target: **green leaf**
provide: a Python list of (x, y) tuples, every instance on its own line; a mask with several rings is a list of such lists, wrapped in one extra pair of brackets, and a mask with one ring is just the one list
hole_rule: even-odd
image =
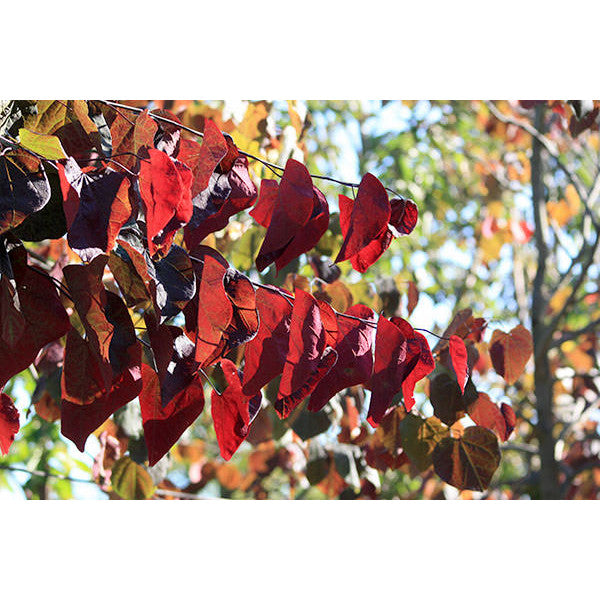
[(421, 472), (430, 467), (433, 461), (433, 451), (438, 442), (449, 436), (449, 429), (442, 424), (436, 417), (430, 417), (425, 419), (410, 412), (400, 423), (400, 432), (402, 443), (402, 447), (410, 459), (417, 467)]
[(142, 466), (137, 464), (130, 457), (126, 456), (118, 460), (112, 468), (111, 483), (114, 490), (121, 498), (128, 500), (133, 500), (148, 499), (153, 495), (155, 488), (151, 476)]
[(53, 135), (42, 134), (36, 133), (22, 127), (19, 131), (19, 138), (21, 146), (34, 152), (44, 158), (51, 160), (59, 160), (68, 158), (60, 142), (59, 138)]

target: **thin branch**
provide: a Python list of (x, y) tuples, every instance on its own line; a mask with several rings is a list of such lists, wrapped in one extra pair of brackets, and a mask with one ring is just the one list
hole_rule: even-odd
[(503, 113), (490, 101), (483, 101), (492, 114), (499, 120), (504, 123), (511, 124), (529, 133), (537, 142), (543, 146), (556, 162), (558, 167), (563, 171), (571, 183), (573, 184), (581, 198), (586, 197), (586, 191), (584, 186), (577, 175), (562, 162), (557, 145), (543, 134), (537, 123), (534, 125), (526, 121), (518, 119)]
[(600, 318), (598, 318), (579, 329), (570, 331), (568, 330), (566, 331), (558, 338), (552, 343), (552, 347), (558, 347), (564, 343), (564, 342), (576, 339), (580, 336), (587, 333), (595, 333), (600, 326)]
[[(0, 469), (13, 472), (22, 472), (33, 476), (37, 476), (47, 478), (52, 478), (75, 483), (80, 483), (98, 485), (96, 481), (89, 479), (76, 478), (71, 476), (38, 470), (32, 470), (22, 467), (11, 465), (0, 465)], [(157, 488), (154, 492), (154, 495), (159, 496), (172, 496), (177, 498), (195, 500), (199, 500), (203, 499), (196, 495), (175, 490), (170, 490)]]
[[(149, 116), (158, 121), (164, 122), (175, 126), (199, 137), (203, 137), (204, 133), (194, 129), (160, 115), (149, 113)], [(279, 174), (274, 169), (284, 171), (286, 168), (276, 164), (265, 160), (259, 157), (244, 151), (238, 149), (239, 154), (245, 156), (250, 159), (257, 161), (271, 169), (275, 174)], [(332, 177), (309, 173), (311, 178), (331, 181), (340, 185), (352, 188), (358, 188), (361, 184), (342, 181)], [(129, 110), (140, 114), (144, 109), (129, 106), (112, 101), (102, 100), (97, 100), (101, 103), (113, 108), (119, 108)], [(385, 189), (401, 199), (407, 199), (399, 193), (387, 187)]]

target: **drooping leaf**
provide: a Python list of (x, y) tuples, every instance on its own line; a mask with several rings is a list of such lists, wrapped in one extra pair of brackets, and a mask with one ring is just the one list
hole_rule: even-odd
[(181, 140), (177, 158), (191, 168), (194, 178), (192, 188), (192, 197), (195, 197), (208, 187), (210, 179), (217, 166), (225, 156), (228, 150), (228, 145), (222, 133), (212, 120), (206, 119), (205, 121), (202, 144), (189, 140)]
[(67, 232), (67, 226), (65, 214), (63, 206), (63, 197), (60, 185), (60, 179), (58, 173), (53, 171), (46, 174), (50, 187), (51, 193), (49, 201), (39, 210), (31, 214), (22, 221), (18, 226), (13, 229), (13, 233), (20, 239), (24, 241), (29, 241), (38, 242), (49, 239), (58, 239), (63, 237)]
[(18, 300), (16, 296), (16, 292), (7, 276), (0, 277), (0, 341), (11, 346), (16, 345), (21, 338), (27, 326), (25, 319), (21, 311), (17, 308)]
[[(80, 451), (83, 452), (87, 438), (92, 433), (114, 413), (139, 395), (142, 387), (141, 370), (141, 345), (138, 341), (129, 351), (129, 362), (120, 374), (112, 374), (111, 384), (89, 404), (79, 404), (65, 398), (61, 404), (61, 434), (73, 441)], [(90, 387), (94, 383), (88, 379), (79, 383)], [(80, 354), (78, 360), (82, 361), (86, 358), (86, 354)], [(73, 360), (78, 358), (76, 354), (71, 354)], [(66, 365), (63, 369), (64, 378)], [(89, 396), (89, 391), (83, 393)]]
[(3, 342), (0, 346), (0, 390), (10, 378), (29, 366), (34, 360), (41, 349), (47, 344), (65, 335), (71, 326), (68, 316), (50, 279), (33, 269), (28, 267), (26, 251), (22, 246), (9, 251), (10, 261), (14, 275), (21, 313), (26, 323), (21, 336), (12, 343)]
[[(194, 264), (197, 281), (197, 298), (188, 305), (186, 324), (186, 328), (192, 335), (196, 345), (195, 360), (203, 366), (209, 364), (212, 357), (224, 346), (223, 337), (233, 318), (233, 309), (232, 304), (226, 293), (223, 282), (228, 266), (226, 262), (217, 252), (205, 246), (198, 246), (192, 254), (195, 259)], [(189, 314), (195, 309), (197, 314)]]
[(206, 236), (227, 226), (230, 217), (250, 207), (255, 202), (257, 195), (257, 190), (249, 175), (247, 157), (239, 155), (230, 166), (225, 167), (225, 157), (211, 176), (208, 187), (193, 197), (193, 214), (184, 232), (186, 246), (191, 250), (203, 241)]
[(19, 413), (12, 400), (7, 394), (1, 392), (0, 399), (0, 451), (3, 455), (7, 454), (14, 439), (20, 428), (19, 417)]
[(172, 317), (182, 310), (193, 297), (196, 291), (196, 280), (192, 263), (186, 251), (173, 243), (167, 255), (155, 263), (157, 286), (157, 303), (164, 318)]
[(292, 303), (275, 289), (259, 288), (256, 292), (256, 305), (258, 310), (260, 323), (257, 334), (245, 347), (245, 362), (243, 384), (243, 390), (245, 394), (251, 396), (259, 392), (261, 388), (283, 372), (288, 348), (292, 309)]
[(250, 423), (259, 411), (262, 395), (259, 393), (252, 397), (248, 397), (243, 393), (240, 378), (235, 364), (224, 358), (220, 364), (227, 382), (227, 388), (219, 395), (214, 389), (211, 393), (211, 412), (221, 456), (226, 460), (230, 459), (242, 442), (248, 435)]
[(297, 287), (291, 319), (288, 350), (277, 397), (274, 407), (281, 418), (286, 418), (293, 409), (307, 396), (313, 391), (317, 384), (333, 366), (337, 359), (337, 352), (326, 345), (326, 337), (317, 300), (309, 294)]
[(124, 456), (117, 460), (112, 467), (111, 478), (111, 483), (114, 490), (120, 497), (126, 500), (147, 500), (154, 494), (155, 488), (154, 484), (150, 475), (146, 469), (132, 460), (129, 456)]
[(468, 406), (468, 413), (475, 424), (495, 432), (502, 441), (506, 441), (510, 434), (502, 410), (491, 400), (487, 394), (480, 392), (476, 400)]
[(530, 332), (523, 325), (518, 325), (507, 334), (499, 330), (494, 330), (489, 346), (489, 352), (495, 371), (505, 379), (507, 383), (512, 385), (516, 382), (523, 372), (527, 363), (533, 352), (533, 340)]
[(394, 198), (390, 201), (391, 206), (390, 225), (401, 235), (408, 235), (413, 231), (417, 223), (418, 217), (418, 210), (416, 205), (413, 201), (401, 198)]
[(21, 150), (12, 150), (1, 154), (0, 159), (0, 233), (3, 233), (17, 226), (28, 216), (42, 209), (50, 201), (51, 190), (42, 162)]
[(344, 242), (336, 259), (335, 263), (347, 260), (357, 254), (366, 247), (383, 232), (387, 229), (391, 214), (391, 209), (386, 190), (379, 180), (368, 172), (363, 177), (359, 186), (356, 199), (352, 205), (351, 213), (348, 222), (348, 228), (344, 235)]
[(65, 164), (58, 165), (60, 179), (64, 197), (66, 202), (65, 206), (68, 230), (67, 238), (70, 246), (84, 261), (89, 261), (102, 253), (106, 253), (113, 249), (118, 234), (121, 228), (130, 218), (133, 211), (129, 196), (130, 183), (125, 175), (109, 168), (105, 168), (82, 171), (74, 159), (70, 158)]
[(408, 290), (407, 294), (408, 298), (407, 307), (407, 312), (408, 316), (410, 316), (418, 303), (419, 297), (419, 291), (416, 285), (413, 281), (409, 281), (408, 286)]
[(109, 254), (108, 265), (129, 307), (142, 305), (148, 310), (153, 306), (156, 295), (156, 283), (149, 273), (147, 263), (143, 255), (125, 240), (119, 238), (117, 247)]
[(422, 366), (418, 374), (425, 371), (426, 364), (422, 359), (424, 347), (417, 333), (404, 319), (396, 318), (391, 322), (384, 317), (380, 317), (377, 326), (374, 370), (369, 385), (372, 392), (368, 415), (368, 421), (373, 426), (377, 426), (390, 406), (395, 395), (400, 391), (406, 389), (403, 393), (407, 410), (413, 405), (412, 392), (416, 380), (411, 380), (405, 389), (402, 385), (420, 362)]
[(130, 171), (136, 170), (138, 160), (138, 153), (141, 149), (154, 148), (154, 137), (157, 130), (156, 124), (146, 111), (137, 116), (128, 113), (110, 109), (110, 132), (112, 143), (112, 155), (119, 165)]
[(152, 148), (148, 150), (149, 159), (141, 162), (139, 174), (139, 181), (140, 193), (145, 208), (148, 248), (153, 257), (159, 250), (163, 255), (168, 251), (175, 233), (179, 228), (187, 223), (192, 216), (193, 208), (191, 196), (192, 172), (186, 165), (172, 159), (164, 152)]
[(98, 355), (106, 362), (110, 362), (109, 349), (114, 330), (114, 326), (109, 321), (106, 314), (107, 294), (102, 281), (104, 269), (108, 259), (107, 255), (99, 255), (90, 263), (85, 265), (69, 264), (63, 270), (65, 280), (77, 312), (85, 329), (87, 337)]
[(451, 335), (449, 342), (449, 351), (453, 369), (457, 377), (457, 380), (461, 390), (464, 393), (466, 382), (468, 376), (467, 355), (467, 350), (463, 340), (459, 337), (455, 335)]
[(512, 407), (505, 403), (501, 403), (500, 409), (504, 418), (506, 429), (504, 442), (508, 439), (514, 430), (516, 423), (516, 415)]
[(444, 481), (461, 490), (467, 490), (484, 491), (489, 485), (492, 477), (499, 465), (501, 457), (497, 437), (490, 431), (480, 426), (466, 427), (462, 438), (445, 438), (438, 443), (433, 453), (433, 462), (435, 471)]
[(450, 430), (446, 427), (435, 417), (424, 418), (410, 412), (400, 423), (400, 431), (402, 447), (409, 457), (412, 463), (414, 463), (420, 471), (424, 471), (432, 465), (434, 448), (439, 441), (450, 436)]
[[(161, 384), (155, 371), (143, 363), (142, 368), (143, 387), (140, 396), (140, 400), (145, 438), (148, 451), (148, 456), (150, 467), (155, 464), (163, 457), (201, 413), (204, 407), (204, 393), (202, 383), (198, 374), (193, 375), (184, 387), (172, 385), (179, 382), (174, 381), (169, 372)], [(163, 402), (168, 397), (167, 403)]]
[(433, 407), (435, 416), (439, 418), (442, 422), (449, 426), (464, 416), (469, 406), (477, 399), (478, 393), (470, 378), (468, 379), (463, 394), (457, 381), (446, 372), (441, 372), (434, 377), (430, 383), (430, 400)]
[(337, 362), (321, 380), (312, 392), (308, 406), (309, 411), (318, 411), (337, 393), (346, 388), (364, 383), (370, 379), (373, 369), (373, 361), (372, 348), (374, 327), (363, 321), (370, 321), (374, 323), (374, 314), (372, 310), (362, 305), (357, 305), (348, 309), (346, 314), (359, 319), (352, 319), (339, 315), (337, 319), (339, 328), (335, 348), (338, 355)]
[[(261, 271), (274, 261), (278, 271), (294, 259), (315, 246), (328, 227), (329, 219), (328, 205), (323, 195), (313, 184), (309, 173), (304, 165), (290, 158), (286, 164), (272, 211), (265, 238), (256, 259), (257, 270)], [(257, 214), (266, 223), (271, 209), (267, 206), (264, 210), (260, 208)], [(265, 196), (265, 202), (271, 203), (273, 195), (272, 190)]]
[(105, 396), (110, 388), (113, 374), (109, 361), (103, 361), (96, 349), (89, 341), (84, 339), (74, 328), (68, 331), (66, 342), (64, 366), (62, 374), (61, 385), (62, 398), (74, 404), (87, 405)]

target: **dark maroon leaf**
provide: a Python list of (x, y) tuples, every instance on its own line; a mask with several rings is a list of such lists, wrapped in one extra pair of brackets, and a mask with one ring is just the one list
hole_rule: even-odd
[[(338, 334), (335, 349), (338, 355), (337, 363), (332, 368), (321, 380), (312, 392), (308, 406), (309, 411), (318, 411), (337, 393), (345, 388), (364, 383), (370, 379), (373, 369), (373, 363), (372, 348), (374, 327), (362, 321), (348, 318), (343, 316), (338, 316)], [(374, 314), (372, 310), (362, 305), (357, 305), (348, 309), (346, 314), (374, 323)]]

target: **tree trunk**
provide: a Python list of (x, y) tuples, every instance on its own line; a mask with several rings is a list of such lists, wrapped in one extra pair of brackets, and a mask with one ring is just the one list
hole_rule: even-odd
[[(558, 477), (558, 465), (555, 459), (554, 418), (553, 409), (553, 385), (548, 354), (551, 334), (548, 330), (548, 325), (543, 321), (547, 306), (547, 300), (544, 290), (544, 283), (548, 258), (547, 222), (543, 176), (542, 145), (538, 140), (533, 139), (531, 166), (532, 199), (535, 222), (535, 239), (538, 257), (537, 271), (534, 279), (531, 310), (532, 330), (534, 345), (534, 378), (537, 418), (536, 434), (538, 439), (540, 458), (540, 498), (545, 499), (555, 499), (560, 497), (560, 489)], [(544, 106), (537, 105), (535, 115), (535, 128), (544, 133)]]

